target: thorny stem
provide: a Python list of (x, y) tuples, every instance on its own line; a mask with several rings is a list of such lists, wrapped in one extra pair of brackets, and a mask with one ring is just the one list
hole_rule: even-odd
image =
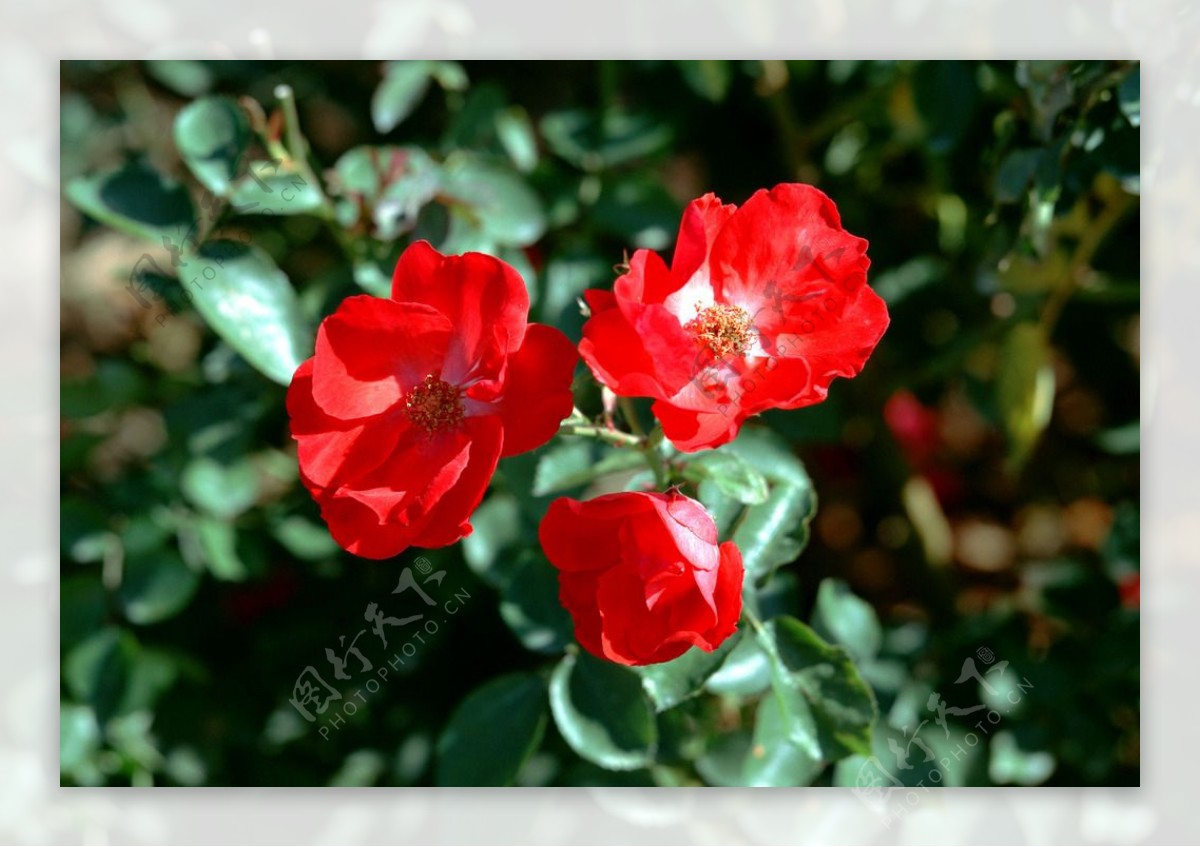
[(611, 430), (597, 425), (574, 423), (567, 421), (560, 425), (559, 434), (564, 435), (572, 435), (595, 438), (602, 441), (606, 441), (615, 445), (640, 447), (644, 441), (638, 436), (616, 430)]

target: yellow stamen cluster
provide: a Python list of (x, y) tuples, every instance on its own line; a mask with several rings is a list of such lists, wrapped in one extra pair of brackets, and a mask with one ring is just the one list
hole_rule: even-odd
[(691, 333), (701, 345), (705, 347), (718, 359), (723, 359), (731, 355), (739, 355), (745, 350), (750, 338), (750, 317), (746, 310), (736, 306), (717, 304), (701, 309), (693, 319), (685, 324), (684, 328)]
[(458, 388), (430, 374), (408, 392), (404, 399), (406, 414), (413, 423), (431, 433), (439, 432), (459, 425), (464, 417), (464, 411)]

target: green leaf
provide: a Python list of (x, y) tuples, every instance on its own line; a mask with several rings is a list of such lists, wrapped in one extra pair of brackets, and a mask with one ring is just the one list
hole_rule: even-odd
[(195, 227), (194, 211), (186, 188), (181, 184), (159, 173), (143, 161), (132, 161), (117, 169), (93, 176), (79, 177), (70, 181), (66, 188), (66, 196), (80, 210), (104, 224), (156, 243), (185, 243)]
[(762, 693), (770, 687), (772, 666), (770, 660), (755, 638), (742, 638), (725, 660), (719, 669), (709, 677), (705, 684), (707, 690), (716, 694), (739, 696), (754, 696)]
[(714, 519), (720, 540), (728, 540), (730, 531), (743, 510), (743, 504), (728, 496), (711, 480), (702, 480), (697, 487), (697, 498)]
[(673, 135), (670, 126), (645, 115), (611, 111), (599, 119), (586, 110), (576, 109), (547, 114), (540, 122), (540, 131), (553, 152), (578, 167), (590, 171), (596, 171), (650, 155), (669, 145)]
[(496, 133), (506, 153), (519, 172), (529, 173), (536, 167), (538, 159), (537, 138), (532, 124), (526, 111), (517, 105), (497, 112), (495, 118)]
[(1018, 468), (1028, 459), (1051, 418), (1055, 388), (1055, 380), (1050, 348), (1043, 330), (1039, 324), (1029, 322), (1017, 324), (1010, 330), (1003, 344), (996, 387), (998, 403), (1009, 442), (1009, 462)]
[(550, 703), (555, 722), (564, 740), (584, 759), (611, 770), (633, 770), (653, 763), (657, 741), (657, 729), (652, 705), (643, 689), (637, 673), (625, 667), (598, 659), (586, 653), (565, 656), (553, 672), (550, 685)]
[(148, 75), (175, 92), (185, 97), (198, 97), (211, 89), (214, 79), (213, 73), (205, 62), (193, 60), (147, 60), (145, 66)]
[(138, 644), (130, 633), (112, 626), (97, 632), (66, 654), (63, 663), (63, 678), (70, 693), (76, 700), (90, 705), (101, 723), (118, 712), (124, 699), (132, 668), (137, 658)]
[(869, 603), (854, 595), (843, 581), (830, 578), (822, 581), (818, 589), (817, 601), (812, 626), (819, 633), (844, 647), (859, 662), (870, 660), (876, 656), (882, 644), (883, 635), (880, 623), (873, 608)]
[(211, 97), (194, 101), (179, 112), (174, 123), (175, 142), (182, 158), (201, 184), (217, 195), (224, 196), (236, 178), (241, 160), (251, 140), (250, 127), (245, 115), (235, 102), (226, 97)]
[(74, 775), (88, 771), (89, 761), (100, 746), (100, 730), (93, 710), (89, 707), (64, 702), (61, 706), (59, 715), (60, 731), (60, 768), (63, 773)]
[(760, 504), (767, 500), (769, 492), (766, 478), (747, 461), (735, 453), (723, 450), (702, 453), (689, 460), (683, 472), (683, 478), (693, 482), (711, 481), (721, 492), (739, 502), (746, 504)]
[(1129, 423), (1100, 432), (1095, 437), (1095, 442), (1102, 450), (1113, 455), (1132, 455), (1140, 452), (1140, 420), (1136, 420)]
[(218, 580), (240, 582), (248, 578), (249, 570), (238, 555), (236, 530), (230, 523), (218, 518), (203, 517), (197, 520), (195, 528), (198, 541), (210, 573)]
[(185, 262), (186, 274), (181, 268), (181, 282), (193, 298), (197, 309), (213, 329), (254, 367), (278, 384), (289, 385), (294, 371), (312, 352), (313, 336), (302, 316), (298, 299), (287, 277), (262, 249), (229, 241), (207, 242)]
[(322, 187), (309, 181), (303, 174), (291, 167), (283, 167), (279, 161), (259, 160), (250, 163), (248, 175), (244, 176), (235, 186), (230, 199), (236, 213), (251, 215), (292, 215), (309, 213), (321, 208), (323, 204)]
[(387, 65), (384, 78), (375, 91), (371, 101), (372, 120), (377, 131), (382, 134), (390, 132), (414, 111), (427, 92), (432, 73), (431, 63), (426, 61), (394, 61)]
[(1025, 786), (1039, 785), (1047, 780), (1054, 772), (1057, 761), (1052, 753), (1045, 751), (1026, 751), (1021, 749), (1014, 734), (1006, 730), (996, 733), (991, 743), (988, 770), (989, 777), (994, 784), (1007, 785), (1015, 784)]
[(178, 553), (172, 550), (162, 550), (152, 554), (125, 561), (119, 595), (119, 599), (126, 618), (133, 623), (144, 625), (166, 620), (182, 611), (192, 599), (199, 585), (199, 575), (186, 565)]
[(732, 64), (727, 60), (697, 60), (676, 62), (686, 83), (695, 93), (712, 102), (719, 103), (725, 99), (732, 81)]
[(533, 496), (538, 497), (582, 486), (595, 476), (592, 470), (592, 443), (586, 439), (564, 439), (544, 452), (537, 464), (532, 491)]
[(439, 738), (436, 779), (439, 786), (503, 786), (512, 784), (520, 769), (540, 743), (546, 724), (546, 685), (538, 675), (526, 673), (506, 675), (490, 681), (467, 696), (457, 708)]
[(737, 527), (732, 539), (741, 551), (748, 578), (756, 579), (764, 577), (777, 567), (794, 561), (804, 549), (808, 539), (808, 523), (815, 512), (815, 499), (810, 489), (776, 483), (764, 503), (748, 507), (744, 517)]
[(741, 458), (772, 483), (766, 501), (749, 506), (736, 526), (733, 537), (742, 553), (749, 579), (758, 579), (767, 575), (776, 567), (793, 561), (806, 546), (809, 535), (809, 524), (816, 510), (816, 498), (808, 472), (785, 441), (764, 427), (746, 427), (736, 441), (721, 449)]
[[(884, 271), (874, 276), (872, 287), (881, 298), (890, 306), (895, 306), (911, 295), (943, 279), (946, 271), (946, 263), (939, 258), (923, 256), (910, 259), (901, 265)], [(828, 404), (822, 404), (822, 408)]]
[(708, 785), (724, 787), (740, 787), (746, 785), (745, 766), (752, 744), (751, 734), (747, 731), (739, 729), (714, 739), (706, 751), (696, 762), (696, 770)]
[(529, 553), (517, 566), (502, 588), (499, 612), (504, 621), (527, 649), (543, 654), (560, 654), (572, 640), (573, 628), (571, 617), (559, 600), (559, 584), (556, 570), (541, 556)]
[(506, 493), (493, 493), (473, 514), (471, 519), (472, 533), (462, 541), (463, 555), (468, 565), (477, 576), (493, 587), (500, 587), (505, 583), (512, 568), (511, 562), (500, 559), (500, 553), (519, 539), (521, 522), (519, 505), (516, 498)]
[(728, 638), (712, 652), (707, 652), (695, 646), (677, 658), (666, 662), (645, 666), (638, 669), (644, 687), (659, 713), (671, 708), (700, 692), (706, 681), (722, 664), (742, 637), (739, 632)]
[(545, 232), (546, 220), (538, 197), (520, 176), (501, 164), (459, 151), (449, 156), (443, 166), (443, 193), (466, 207), (461, 213), (480, 236), (498, 245), (524, 247), (537, 241)]
[(871, 748), (871, 728), (877, 715), (874, 696), (845, 650), (825, 643), (808, 627), (794, 618), (780, 617), (767, 623), (764, 630), (757, 633), (758, 641), (770, 659), (772, 672), (772, 696), (779, 701), (780, 716), (787, 726), (787, 737), (801, 749), (826, 761), (833, 761), (854, 753), (868, 755)]
[(1117, 91), (1117, 97), (1121, 111), (1133, 127), (1140, 127), (1140, 65), (1137, 65), (1121, 82)]
[(757, 709), (752, 740), (744, 761), (744, 784), (755, 787), (806, 786), (818, 775), (824, 766), (824, 762), (805, 746), (797, 743), (788, 735), (791, 729), (790, 716), (786, 714), (779, 698), (769, 696), (762, 699)]
[(180, 478), (180, 487), (185, 497), (194, 505), (211, 515), (231, 520), (246, 511), (258, 498), (258, 481), (256, 472), (251, 462), (243, 460), (231, 465), (224, 465), (208, 457), (197, 457), (184, 468)]
[(385, 771), (387, 764), (385, 758), (378, 750), (358, 750), (349, 754), (329, 782), (330, 787), (367, 787), (375, 785), (381, 774)]
[(328, 558), (338, 553), (340, 548), (323, 523), (316, 523), (296, 515), (290, 515), (272, 527), (272, 534), (293, 556), (306, 561), (317, 561)]
[(995, 175), (993, 190), (996, 200), (1001, 203), (1015, 203), (1024, 198), (1042, 161), (1043, 151), (1037, 148), (1012, 150), (1002, 161)]

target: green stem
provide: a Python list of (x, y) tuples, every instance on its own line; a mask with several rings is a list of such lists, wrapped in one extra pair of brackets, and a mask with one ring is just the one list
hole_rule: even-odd
[(633, 405), (632, 398), (623, 396), (619, 398), (618, 404), (626, 421), (633, 432), (640, 437), (645, 437), (645, 432), (637, 416), (636, 411)]
[(594, 438), (617, 445), (639, 447), (643, 445), (643, 439), (639, 436), (605, 428), (598, 425), (573, 422), (569, 420), (560, 425), (558, 435), (573, 435)]
[(289, 157), (303, 178), (312, 182), (321, 198), (321, 216), (331, 222), (335, 220), (334, 206), (323, 190), (322, 184), (313, 170), (309, 158), (309, 149), (307, 141), (300, 128), (297, 106), (293, 89), (288, 84), (281, 84), (275, 87), (275, 95), (279, 100), (283, 109), (285, 126), (285, 142)]
[(666, 462), (659, 449), (664, 439), (664, 434), (661, 426), (657, 426), (648, 437), (645, 437), (642, 447), (646, 460), (655, 477), (656, 488), (664, 489), (670, 485), (670, 472)]

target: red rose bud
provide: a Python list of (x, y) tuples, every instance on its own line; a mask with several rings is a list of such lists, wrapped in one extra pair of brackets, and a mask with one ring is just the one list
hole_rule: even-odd
[(718, 545), (715, 522), (699, 503), (673, 490), (665, 494), (632, 492), (610, 494), (582, 502), (559, 497), (550, 506), (539, 528), (539, 539), (549, 561), (559, 570), (560, 600), (573, 617), (576, 639), (590, 653), (623, 665), (643, 665), (669, 661), (695, 646), (710, 652), (735, 632), (742, 605), (743, 562), (733, 541)]
[(834, 202), (809, 185), (784, 184), (756, 192), (741, 208), (722, 204), (712, 193), (692, 202), (685, 210), (670, 269), (656, 253), (638, 249), (612, 291), (590, 290), (584, 293), (592, 315), (584, 326), (580, 352), (597, 379), (620, 395), (654, 397), (653, 410), (667, 436), (678, 448), (689, 453), (732, 441), (746, 418), (771, 408), (794, 409), (824, 401), (833, 378), (858, 375), (889, 323), (885, 302), (866, 285), (867, 241), (844, 232)]
[(297, 369), (286, 397), (292, 434), (297, 441), (301, 478), (318, 504), (335, 540), (351, 553), (374, 559), (393, 557), (409, 546), (438, 547), (452, 544), (471, 532), (469, 518), (483, 497), (499, 458), (532, 450), (548, 441), (574, 407), (570, 386), (577, 357), (573, 344), (557, 329), (527, 322), (529, 302), (526, 287), (515, 270), (496, 258), (476, 253), (445, 257), (423, 241), (406, 248), (396, 267), (391, 300), (362, 295), (348, 298), (319, 327), (314, 355)]

